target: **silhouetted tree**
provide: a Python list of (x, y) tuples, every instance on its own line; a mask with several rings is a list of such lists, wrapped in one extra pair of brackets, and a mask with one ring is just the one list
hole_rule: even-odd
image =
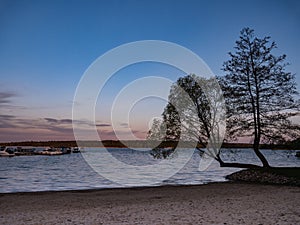
[[(169, 97), (169, 101), (162, 115), (163, 117), (163, 123), (166, 128), (164, 140), (171, 140), (175, 141), (180, 139), (185, 141), (185, 146), (189, 143), (194, 147), (204, 153), (203, 147), (209, 142), (211, 143), (209, 151), (205, 151), (205, 153), (219, 161), (222, 161), (219, 155), (217, 145), (220, 144), (219, 129), (220, 124), (225, 121), (224, 114), (222, 118), (217, 116), (220, 106), (220, 102), (222, 102), (222, 94), (217, 82), (214, 78), (209, 79), (198, 77), (192, 74), (179, 78), (176, 83), (171, 86)], [(164, 157), (167, 156), (160, 148), (156, 148), (154, 156), (159, 156), (160, 152), (165, 154)], [(156, 126), (153, 126), (150, 133), (156, 130)], [(171, 154), (172, 150), (167, 152)]]
[(292, 124), (289, 118), (296, 115), (299, 110), (299, 101), (294, 100), (297, 94), (294, 74), (285, 71), (285, 67), (289, 64), (285, 63), (286, 55), (275, 56), (271, 53), (276, 47), (275, 41), (270, 43), (270, 37), (259, 38), (254, 36), (254, 30), (245, 27), (240, 33), (240, 37), (236, 44), (234, 53), (229, 53), (230, 59), (223, 64), (223, 70), (227, 73), (222, 80), (222, 84), (227, 106), (228, 118), (227, 123), (228, 135), (232, 137), (239, 137), (248, 136), (253, 137), (253, 150), (261, 161), (264, 167), (269, 167), (268, 161), (260, 151), (260, 143), (278, 143), (286, 141), (288, 139), (293, 139), (300, 136), (300, 132), (299, 125)]
[[(246, 136), (254, 137), (253, 148), (255, 153), (261, 161), (264, 167), (269, 167), (268, 161), (260, 151), (260, 143), (279, 143), (283, 142), (287, 139), (293, 139), (299, 137), (299, 125), (292, 124), (289, 118), (299, 113), (299, 102), (296, 102), (295, 95), (297, 95), (294, 77), (291, 73), (285, 72), (285, 55), (277, 57), (270, 53), (276, 46), (274, 42), (269, 44), (269, 36), (262, 39), (254, 37), (254, 31), (248, 28), (244, 28), (241, 32), (240, 40), (236, 42), (236, 53), (229, 53), (231, 59), (225, 62), (223, 70), (226, 72), (226, 76), (217, 78), (223, 90), (226, 102), (227, 115), (227, 138), (234, 138)], [(164, 140), (173, 139), (196, 140), (199, 144), (197, 148), (203, 152), (199, 146), (205, 147), (208, 142), (218, 144), (223, 139), (218, 136), (220, 132), (224, 118), (216, 116), (221, 108), (223, 95), (215, 85), (219, 85), (212, 79), (201, 78), (194, 75), (189, 75), (178, 79), (176, 83), (171, 87), (169, 98), (169, 102), (164, 111), (163, 116), (163, 122), (167, 128), (165, 134)], [(217, 146), (211, 145), (205, 153), (219, 162), (221, 167), (232, 167), (247, 168), (260, 167), (256, 165), (232, 162), (224, 162), (219, 153)]]

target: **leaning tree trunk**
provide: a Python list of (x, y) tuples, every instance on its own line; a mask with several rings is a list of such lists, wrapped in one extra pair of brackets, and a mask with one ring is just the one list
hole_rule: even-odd
[(262, 167), (254, 164), (243, 163), (239, 163), (225, 162), (221, 159), (220, 154), (216, 154), (218, 155), (214, 158), (219, 162), (220, 167), (224, 167), (241, 168), (260, 168)]

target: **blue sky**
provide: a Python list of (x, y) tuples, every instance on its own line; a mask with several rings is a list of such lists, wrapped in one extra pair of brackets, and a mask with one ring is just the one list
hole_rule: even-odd
[[(287, 54), (287, 60), (292, 64), (288, 68), (292, 73), (296, 73), (297, 83), (300, 84), (300, 28), (300, 1), (283, 0), (279, 1), (180, 1), (125, 1), (30, 1), (0, 0), (0, 74), (1, 78), (0, 103), (1, 107), (0, 116), (0, 141), (43, 140), (67, 140), (74, 139), (70, 123), (72, 116), (72, 103), (74, 94), (79, 81), (84, 72), (93, 61), (109, 50), (125, 43), (142, 40), (162, 40), (176, 43), (190, 49), (201, 57), (209, 66), (216, 75), (222, 75), (221, 67), (223, 62), (228, 59), (228, 52), (232, 50), (242, 28), (247, 26), (253, 28), (258, 36), (271, 36), (278, 46), (276, 54)], [(110, 105), (113, 98), (122, 87), (135, 79), (149, 75), (161, 75), (174, 81), (183, 74), (179, 70), (163, 65), (147, 63), (149, 64), (132, 66), (121, 71), (108, 83), (103, 93), (105, 101), (97, 106), (97, 123), (102, 124), (104, 139), (112, 138), (111, 133), (109, 110), (103, 110), (104, 106)], [(151, 107), (151, 111), (145, 120), (131, 124), (131, 129), (135, 130), (137, 136), (143, 137), (146, 131), (149, 117), (160, 114), (164, 103), (160, 102), (157, 109)], [(135, 109), (136, 118), (143, 118), (144, 113), (150, 111), (141, 105)]]

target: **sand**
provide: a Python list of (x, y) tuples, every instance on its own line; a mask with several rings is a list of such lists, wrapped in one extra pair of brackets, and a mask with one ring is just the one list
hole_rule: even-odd
[(52, 192), (0, 194), (0, 224), (123, 224), (257, 224), (300, 224), (300, 187), (236, 183), (213, 183), (205, 185), (189, 186), (170, 186), (149, 188), (117, 189), (78, 191)]

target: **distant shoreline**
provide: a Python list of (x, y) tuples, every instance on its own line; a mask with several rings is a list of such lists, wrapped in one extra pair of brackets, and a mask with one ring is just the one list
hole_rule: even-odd
[[(79, 142), (80, 147), (97, 147), (120, 148), (150, 148), (154, 146), (165, 147), (176, 147), (179, 142), (173, 141), (168, 141), (160, 142), (156, 141), (140, 140), (139, 141), (133, 140), (120, 140), (122, 141), (114, 140), (105, 140), (101, 142), (97, 141), (83, 141)], [(0, 143), (0, 146), (32, 146), (37, 147), (41, 146), (58, 147), (77, 147), (78, 143), (75, 141), (23, 141), (21, 142), (4, 142)], [(275, 145), (267, 144), (262, 144), (261, 147), (263, 149), (286, 150), (300, 149), (300, 146), (296, 145), (286, 144)], [(223, 143), (221, 148), (252, 148), (252, 145), (247, 143)], [(183, 142), (182, 147), (187, 148), (194, 147), (190, 142)], [(200, 148), (205, 146), (198, 145)]]

